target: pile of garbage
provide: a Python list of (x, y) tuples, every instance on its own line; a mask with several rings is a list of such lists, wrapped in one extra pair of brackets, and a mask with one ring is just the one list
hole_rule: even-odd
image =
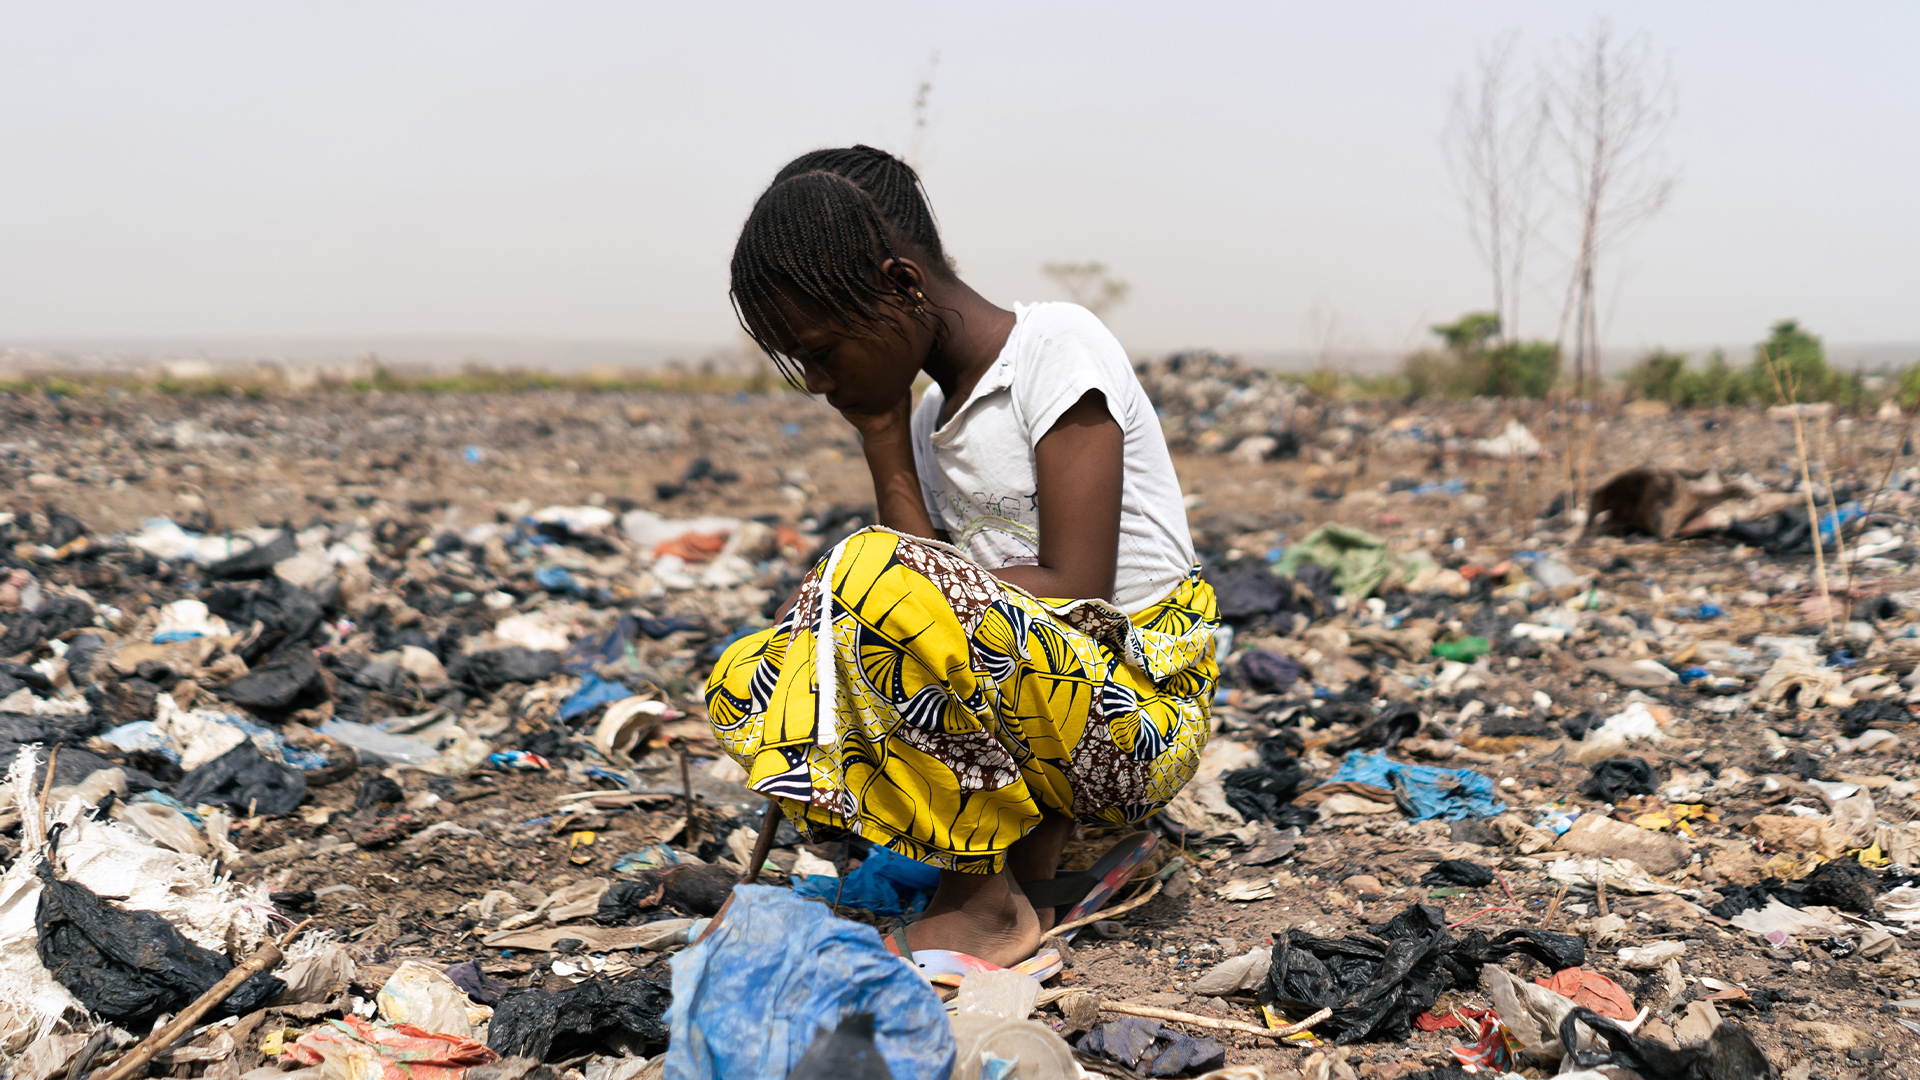
[(1303, 443), (1303, 433), (1312, 433), (1320, 411), (1312, 394), (1298, 383), (1275, 377), (1273, 372), (1248, 366), (1234, 358), (1211, 352), (1198, 351), (1178, 353), (1136, 365), (1136, 373), (1161, 419), (1163, 431), (1170, 447), (1207, 453), (1232, 452), (1253, 461), (1298, 457)]
[[(1647, 466), (1604, 488), (1585, 528), (1564, 504), (1529, 535), (1499, 534), (1458, 509), (1486, 477), (1382, 485), (1381, 502), (1338, 501), (1339, 521), (1240, 512), (1230, 529), (1195, 516), (1204, 561), (1221, 603), (1216, 729), (1193, 783), (1152, 820), (1153, 855), (1086, 924), (1060, 931), (1030, 971), (922, 971), (903, 965), (882, 941), (927, 904), (938, 874), (859, 838), (798, 835), (717, 751), (699, 689), (720, 648), (764, 624), (825, 546), (870, 520), (871, 511), (829, 497), (858, 483), (858, 455), (805, 476), (705, 445), (669, 409), (617, 421), (686, 456), (655, 470), (647, 491), (551, 502), (319, 496), (299, 524), (218, 528), (219, 497), (170, 491), (167, 517), (82, 508), (47, 439), (7, 460), (61, 481), (33, 485), (0, 516), (0, 1053), (28, 1080), (146, 1070), (265, 1080), (414, 1073), (430, 1080), (641, 1076), (1262, 1076), (1343, 1080), (1629, 1068), (1645, 1077), (1838, 1075), (1920, 1048), (1920, 585), (1911, 525), (1920, 476), (1900, 469), (1819, 495), (1729, 468), (1725, 484)], [(1146, 372), (1172, 440), (1201, 452), (1315, 430), (1305, 394), (1206, 357)], [(142, 452), (170, 469), (206, 468), (246, 437), (263, 476), (275, 431), (202, 424), (146, 432)], [(1363, 417), (1377, 454), (1507, 432), (1484, 416), (1441, 425)], [(1114, 832), (1084, 826), (1066, 868), (1085, 868)], [(460, 464), (395, 460), (394, 476), (432, 478)], [(1259, 449), (1276, 477), (1315, 466)], [(1210, 462), (1183, 456), (1182, 469), (1211, 485)]]

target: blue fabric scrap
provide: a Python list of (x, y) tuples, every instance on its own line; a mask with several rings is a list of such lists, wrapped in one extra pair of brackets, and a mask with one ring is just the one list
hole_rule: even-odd
[(846, 876), (843, 888), (840, 878), (824, 875), (800, 876), (795, 879), (792, 892), (803, 897), (870, 911), (877, 915), (908, 916), (919, 913), (939, 883), (939, 870), (896, 853), (880, 845), (874, 845), (866, 859)]
[(739, 885), (722, 924), (710, 937), (672, 957), (672, 1003), (665, 1017), (671, 1030), (664, 1071), (667, 1080), (785, 1080), (822, 1029), (833, 1030), (848, 1015), (867, 1012), (875, 1017), (875, 1045), (895, 1080), (946, 1080), (954, 1066), (955, 1045), (944, 1005), (919, 973), (886, 950), (874, 928), (834, 916), (828, 908), (772, 886)]
[(563, 702), (558, 714), (560, 720), (564, 722), (589, 712), (602, 705), (632, 696), (634, 692), (619, 682), (603, 679), (597, 675), (589, 673), (583, 676), (578, 690)]
[(1453, 770), (1395, 762), (1387, 758), (1385, 751), (1370, 753), (1355, 751), (1348, 754), (1339, 770), (1328, 782), (1359, 782), (1400, 791), (1414, 810), (1411, 820), (1420, 821), (1436, 818), (1451, 820), (1493, 817), (1505, 811), (1505, 804), (1496, 800), (1494, 783), (1488, 777), (1468, 769)]

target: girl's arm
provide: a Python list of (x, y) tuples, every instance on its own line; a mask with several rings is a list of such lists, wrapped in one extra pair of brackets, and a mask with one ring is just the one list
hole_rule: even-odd
[[(995, 575), (1043, 599), (1112, 599), (1115, 581), (1123, 483), (1123, 432), (1108, 410), (1103, 393), (1089, 390), (1036, 444), (1039, 522), (1038, 565), (1017, 565), (994, 570)], [(914, 481), (910, 445), (906, 457), (907, 480)], [(922, 521), (926, 516), (914, 482), (915, 505)], [(875, 472), (877, 490), (881, 474)]]
[(911, 436), (912, 398), (908, 397), (886, 413), (869, 415), (843, 413), (861, 434), (863, 451), (873, 480), (879, 524), (896, 531), (931, 539), (945, 539), (937, 531), (928, 514), (916, 471)]

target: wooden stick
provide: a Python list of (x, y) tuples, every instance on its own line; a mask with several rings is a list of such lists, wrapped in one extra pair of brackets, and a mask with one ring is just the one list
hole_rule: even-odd
[(780, 824), (784, 822), (784, 815), (776, 801), (769, 799), (763, 811), (763, 821), (752, 852), (751, 865), (745, 868), (741, 884), (752, 884), (756, 882), (771, 852)]
[(1569, 885), (1563, 884), (1552, 901), (1542, 923), (1543, 927), (1551, 930), (1556, 924), (1560, 914), (1561, 906), (1569, 889)]
[(46, 766), (46, 774), (39, 795), (39, 805), (43, 820), (47, 810), (47, 802), (50, 796), (51, 789), (54, 785), (54, 777), (61, 744), (55, 744), (50, 751)]
[(151, 1034), (113, 1066), (92, 1076), (90, 1080), (128, 1080), (141, 1073), (154, 1057), (181, 1039), (204, 1015), (223, 1002), (244, 982), (254, 974), (277, 966), (283, 957), (279, 947), (270, 940), (182, 1011), (168, 1024)]
[(1323, 1008), (1302, 1021), (1279, 1028), (1271, 1029), (1240, 1021), (1219, 1019), (1157, 1007), (1120, 1002), (1101, 1002), (1099, 1010), (1173, 1022), (1215, 1030), (1229, 1031), (1282, 1039), (1306, 1030), (1331, 1017), (1331, 1008)]
[(697, 826), (687, 749), (682, 744), (679, 748), (679, 763), (685, 799), (687, 819), (685, 830), (685, 842), (687, 850), (692, 851), (696, 849)]
[(1160, 892), (1163, 883), (1156, 880), (1146, 892), (1110, 909), (1103, 910), (1057, 926), (1048, 931), (1046, 936), (1057, 936), (1065, 932), (1078, 929), (1098, 921), (1115, 918), (1144, 905)]
[(1599, 873), (1595, 877), (1597, 906), (1601, 916), (1604, 917), (1610, 914), (1605, 884), (1604, 873)]

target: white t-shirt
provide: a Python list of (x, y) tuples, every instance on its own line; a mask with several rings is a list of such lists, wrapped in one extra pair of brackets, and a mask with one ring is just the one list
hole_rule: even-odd
[(1114, 604), (1131, 615), (1166, 597), (1189, 574), (1195, 560), (1181, 491), (1158, 419), (1119, 342), (1091, 311), (1072, 303), (1050, 302), (1015, 306), (1016, 324), (996, 361), (944, 426), (935, 428), (945, 398), (937, 384), (926, 391), (911, 421), (916, 470), (930, 516), (970, 558), (989, 568), (1037, 563), (1039, 519), (1035, 447), (1063, 414), (1091, 390), (1101, 391), (1107, 410), (1123, 431), (1123, 484)]

